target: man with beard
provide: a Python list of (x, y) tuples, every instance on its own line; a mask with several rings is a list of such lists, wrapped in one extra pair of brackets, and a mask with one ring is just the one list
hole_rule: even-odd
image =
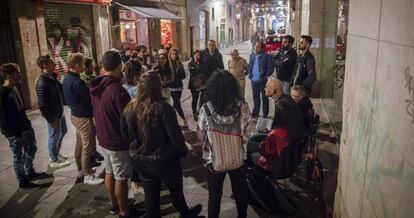
[(289, 95), (290, 93), (290, 88), (293, 74), (297, 58), (297, 54), (294, 48), (292, 48), (293, 43), (294, 39), (291, 35), (287, 35), (283, 37), (282, 42), (282, 47), (276, 55), (274, 62), (274, 65), (276, 69), (276, 73), (277, 77), (282, 83), (283, 87), (283, 91), (284, 93)]
[(310, 95), (311, 90), (312, 86), (316, 79), (315, 59), (313, 55), (310, 51), (309, 49), (312, 43), (312, 37), (311, 37), (307, 35), (302, 35), (299, 44), (299, 49), (302, 53), (298, 56), (298, 60), (296, 66), (296, 73), (294, 77), (293, 84), (294, 85), (301, 85), (305, 90), (308, 96)]

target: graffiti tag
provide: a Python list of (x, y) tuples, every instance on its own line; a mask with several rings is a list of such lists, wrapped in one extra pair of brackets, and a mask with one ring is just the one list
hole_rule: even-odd
[(413, 75), (410, 71), (410, 68), (408, 67), (407, 66), (404, 72), (405, 84), (405, 88), (407, 89), (408, 93), (409, 94), (408, 99), (405, 100), (406, 104), (406, 110), (407, 114), (411, 116), (412, 120), (411, 124), (413, 124), (414, 122), (414, 79)]

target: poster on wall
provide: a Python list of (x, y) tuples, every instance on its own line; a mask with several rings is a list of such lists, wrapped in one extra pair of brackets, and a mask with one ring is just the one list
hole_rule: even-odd
[(84, 54), (84, 57), (93, 58), (93, 41), (92, 37), (93, 33), (93, 23), (92, 19), (91, 6), (85, 5), (50, 3), (46, 3), (44, 9), (45, 25), (47, 40), (48, 52), (56, 64), (55, 72), (56, 76), (59, 80), (62, 80), (64, 75), (68, 70), (66, 62), (69, 54), (79, 52)]
[(161, 31), (161, 44), (165, 46), (166, 45), (169, 43), (172, 43), (172, 24), (171, 20), (169, 20), (161, 19), (160, 25)]

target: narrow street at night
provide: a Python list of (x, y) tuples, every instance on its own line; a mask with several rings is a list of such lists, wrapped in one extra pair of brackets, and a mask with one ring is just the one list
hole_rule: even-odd
[(412, 218), (414, 213), (414, 15), (414, 0), (137, 0), (0, 0), (0, 217), (9, 218), (124, 218), (197, 217), (220, 218), (269, 218), (278, 217), (301, 218)]

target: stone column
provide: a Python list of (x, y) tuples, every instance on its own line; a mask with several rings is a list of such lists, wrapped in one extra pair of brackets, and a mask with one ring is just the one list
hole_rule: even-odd
[(13, 29), (13, 33), (15, 41), (18, 64), (19, 64), (23, 73), (27, 75), (23, 79), (21, 86), (22, 91), (22, 95), (25, 105), (30, 105), (32, 109), (37, 108), (37, 98), (35, 90), (35, 81), (40, 74), (40, 70), (36, 62), (37, 58), (41, 55), (44, 55), (48, 53), (46, 39), (46, 35), (42, 2), (31, 2), (27, 0), (9, 0), (9, 7), (11, 12), (11, 20)]
[(338, 10), (337, 1), (321, 0), (303, 0), (301, 7), (301, 35), (310, 35), (313, 39), (313, 45), (311, 51), (315, 57), (316, 63), (317, 78), (319, 82), (316, 82), (313, 88), (313, 94), (316, 98), (320, 95), (322, 97), (329, 98), (333, 96), (333, 72), (335, 68), (336, 34)]
[(110, 32), (109, 32), (111, 28), (109, 25), (109, 21), (108, 6), (94, 5), (92, 6), (93, 18), (94, 26), (94, 30), (96, 45), (96, 55), (95, 60), (98, 64), (100, 61), (102, 56), (105, 52), (106, 51), (110, 49)]

